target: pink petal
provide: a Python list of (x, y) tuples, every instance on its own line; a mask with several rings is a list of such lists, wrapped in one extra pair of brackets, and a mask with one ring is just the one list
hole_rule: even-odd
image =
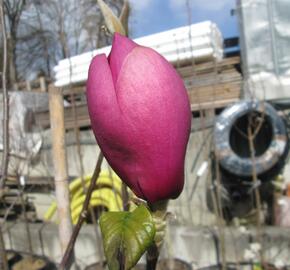
[(117, 33), (115, 33), (113, 39), (112, 48), (109, 57), (108, 57), (111, 70), (114, 83), (115, 84), (124, 61), (127, 56), (134, 48), (138, 46), (138, 45), (128, 38), (125, 37)]
[[(88, 109), (91, 121), (92, 128), (99, 146), (107, 160), (113, 168), (120, 167), (118, 174), (126, 179), (128, 171), (124, 171), (123, 168), (125, 168), (127, 163), (126, 159), (132, 155), (126, 149), (124, 142), (127, 138), (124, 134), (122, 126), (127, 125), (123, 123), (116, 95), (111, 72), (106, 56), (104, 54), (95, 56), (90, 65), (87, 83), (87, 89), (86, 93), (87, 97)], [(128, 184), (135, 192), (138, 196), (143, 197), (135, 181), (129, 182)]]
[(127, 135), (129, 141), (125, 142), (130, 152), (135, 152), (134, 159), (130, 160), (131, 163), (127, 163), (128, 168), (134, 168), (134, 172), (131, 171), (131, 178), (128, 182), (137, 181), (144, 198), (150, 202), (177, 197), (183, 188), (184, 176), (184, 162), (186, 147), (190, 130), (191, 112), (188, 97), (182, 80), (172, 66), (161, 56), (149, 48), (139, 47), (130, 52), (120, 72), (116, 87), (116, 91), (120, 108), (123, 113), (124, 122), (128, 124), (123, 127), (123, 133)]
[[(90, 65), (89, 70), (87, 84), (87, 89), (86, 93), (87, 97), (88, 108), (93, 130), (95, 130), (101, 127), (104, 128), (113, 128), (115, 123), (119, 116), (119, 108), (110, 68), (105, 54), (101, 54), (94, 57)], [(110, 115), (110, 121), (108, 121), (108, 115)]]

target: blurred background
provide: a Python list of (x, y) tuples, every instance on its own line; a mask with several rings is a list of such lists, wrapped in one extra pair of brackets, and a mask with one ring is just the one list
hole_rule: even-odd
[[(192, 127), (186, 155), (184, 191), (179, 198), (170, 202), (166, 240), (162, 250), (159, 269), (289, 269), (290, 184), (289, 150), (290, 104), (290, 31), (290, 2), (283, 0), (228, 0), (212, 1), (190, 0), (107, 0), (106, 2), (118, 17), (124, 10), (128, 21), (129, 37), (139, 44), (153, 48), (170, 61), (182, 78), (187, 89), (192, 111)], [(9, 269), (55, 269), (62, 257), (58, 227), (60, 218), (57, 214), (56, 183), (60, 178), (70, 190), (71, 219), (75, 225), (81, 212), (86, 190), (96, 164), (99, 150), (90, 126), (85, 94), (85, 86), (90, 60), (97, 54), (110, 52), (112, 39), (96, 1), (86, 0), (2, 0), (0, 58), (2, 91), (0, 105), (1, 116), (0, 147), (2, 160), (0, 186), (0, 220), (1, 224), (0, 249), (8, 257)], [(105, 160), (101, 167), (101, 173), (90, 204), (90, 213), (75, 245), (75, 258), (78, 269), (106, 269), (97, 219), (103, 212), (121, 210), (131, 204), (131, 192), (124, 196), (121, 181)], [(144, 258), (142, 258), (138, 269), (144, 269)], [(59, 137), (64, 143), (55, 147)]]

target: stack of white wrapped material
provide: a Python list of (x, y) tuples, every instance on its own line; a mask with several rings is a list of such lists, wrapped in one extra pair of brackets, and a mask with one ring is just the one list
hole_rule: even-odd
[[(221, 33), (215, 24), (209, 21), (206, 21), (188, 26), (177, 28), (167, 31), (135, 39), (135, 42), (141, 45), (153, 48), (165, 57), (169, 61), (172, 63), (183, 63), (192, 59), (196, 62), (200, 62), (215, 59), (218, 61), (222, 59), (223, 55), (223, 39)], [(55, 75), (55, 86), (59, 87), (75, 83), (80, 83), (86, 81), (89, 65), (91, 60), (95, 55), (103, 53), (108, 55), (111, 47), (109, 46), (59, 61), (58, 65), (54, 67)]]

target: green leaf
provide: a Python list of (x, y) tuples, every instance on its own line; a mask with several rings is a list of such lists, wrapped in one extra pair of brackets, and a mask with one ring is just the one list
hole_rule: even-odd
[(117, 17), (106, 3), (102, 0), (97, 0), (98, 4), (103, 15), (105, 20), (106, 25), (108, 29), (111, 33), (112, 34), (116, 32), (122, 34), (122, 35), (126, 35), (126, 32), (119, 18), (117, 18)]
[[(108, 265), (110, 270), (118, 270), (122, 269), (127, 270), (132, 268), (151, 244), (153, 243), (155, 234), (155, 228), (151, 214), (147, 208), (143, 205), (136, 208), (133, 212), (108, 212), (103, 214), (100, 218), (100, 226), (103, 238), (104, 249)], [(124, 268), (120, 267), (122, 264)]]

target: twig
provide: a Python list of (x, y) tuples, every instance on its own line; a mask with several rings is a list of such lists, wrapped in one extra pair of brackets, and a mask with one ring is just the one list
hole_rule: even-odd
[(263, 108), (262, 113), (260, 117), (258, 125), (255, 130), (252, 136), (253, 136), (253, 140), (255, 139), (262, 127), (265, 120), (265, 105), (263, 102)]
[[(224, 218), (222, 206), (221, 187), (222, 187), (221, 182), (220, 170), (219, 166), (216, 161), (216, 167), (215, 165), (216, 171), (217, 191), (217, 197), (218, 219), (218, 223), (219, 239), (219, 243), (221, 255), (222, 263), (222, 270), (225, 270), (226, 268), (226, 255), (225, 238), (224, 223), (223, 225)], [(217, 159), (214, 160), (217, 161)]]
[(122, 197), (123, 207), (123, 211), (129, 211), (129, 195), (128, 190), (126, 184), (122, 182)]
[(28, 244), (28, 248), (29, 252), (33, 253), (32, 243), (30, 230), (29, 223), (27, 215), (25, 203), (23, 194), (24, 192), (24, 187), (21, 187), (21, 185), (20, 180), (18, 175), (17, 179), (17, 183), (19, 194), (20, 201), (22, 209), (25, 226), (25, 228), (27, 236)]
[(7, 209), (6, 208), (5, 214), (2, 220), (3, 225), (6, 221), (10, 213), (14, 207), (17, 202), (18, 202), (19, 198), (19, 193), (16, 198), (15, 200), (14, 198), (14, 200)]
[(90, 185), (87, 191), (86, 197), (83, 206), (82, 210), (77, 223), (74, 229), (67, 247), (61, 262), (60, 267), (59, 269), (64, 270), (65, 270), (68, 262), (69, 262), (72, 252), (75, 243), (80, 230), (83, 223), (86, 219), (87, 218), (89, 205), (92, 193), (94, 191), (99, 174), (101, 169), (101, 165), (103, 160), (103, 156), (101, 152), (100, 152), (96, 166), (93, 175), (91, 179)]
[[(83, 162), (81, 145), (80, 140), (80, 131), (78, 126), (77, 109), (74, 92), (73, 94), (71, 83), (70, 83), (69, 88), (70, 86), (70, 95), (72, 106), (72, 111), (74, 122), (74, 130), (76, 142), (77, 152), (79, 161), (80, 169), (81, 182), (83, 190), (83, 193), (86, 194), (87, 192), (87, 188), (85, 183), (84, 174), (84, 166)], [(98, 242), (100, 239), (100, 237), (97, 224), (97, 218), (93, 208), (91, 207), (89, 208), (90, 216), (91, 216), (95, 231), (96, 239)], [(99, 255), (102, 259), (102, 252), (100, 248), (98, 246), (97, 255)], [(71, 67), (71, 62), (70, 65), (70, 77), (72, 72)], [(70, 81), (71, 82), (71, 78)]]
[[(249, 144), (252, 163), (253, 167), (252, 174), (252, 180), (255, 187), (258, 181), (256, 169), (255, 148), (254, 143), (254, 139), (257, 133), (252, 131), (252, 115), (249, 115), (248, 127), (247, 128)], [(262, 209), (261, 205), (261, 201), (259, 187), (256, 187), (254, 191), (255, 196), (256, 210), (257, 233), (257, 239), (261, 246), (262, 247), (262, 227), (260, 214)], [(260, 254), (261, 260), (261, 265), (264, 265), (264, 258), (263, 249), (261, 248)], [(260, 124), (259, 126), (256, 128), (260, 128)]]
[[(220, 269), (225, 270), (226, 268), (226, 252), (225, 233), (224, 218), (222, 200), (221, 190), (222, 186), (222, 182), (220, 169), (219, 165), (217, 161), (217, 157), (215, 157), (216, 182), (217, 186), (216, 193), (217, 213), (218, 214), (217, 218), (217, 222), (219, 235), (219, 249), (221, 257), (221, 263), (222, 268)], [(214, 60), (214, 74), (215, 78), (214, 89), (214, 100), (216, 97), (216, 91), (218, 80), (218, 76), (217, 61), (215, 57)]]
[(1, 23), (2, 27), (3, 47), (3, 64), (2, 79), (3, 101), (3, 151), (1, 167), (0, 190), (2, 193), (7, 175), (9, 156), (9, 98), (7, 88), (7, 80), (6, 76), (7, 70), (7, 39), (5, 25), (4, 10), (3, 5), (4, 7), (3, 0), (1, 2)]
[[(4, 6), (4, 2), (5, 1), (1, 0), (0, 11), (2, 31), (3, 45), (3, 62), (2, 79), (3, 101), (3, 152), (1, 166), (0, 190), (0, 197), (4, 196), (3, 195), (3, 190), (7, 174), (9, 158), (8, 152), (9, 154), (9, 99), (6, 84), (7, 62), (7, 40), (5, 24)], [(0, 268), (4, 270), (8, 270), (8, 265), (6, 252), (5, 245), (2, 232), (2, 224), (0, 224)]]
[(211, 130), (204, 138), (201, 144), (199, 149), (198, 150), (191, 167), (190, 172), (192, 173), (196, 169), (196, 165), (197, 165), (201, 155), (208, 142), (209, 137), (211, 136), (213, 132)]

